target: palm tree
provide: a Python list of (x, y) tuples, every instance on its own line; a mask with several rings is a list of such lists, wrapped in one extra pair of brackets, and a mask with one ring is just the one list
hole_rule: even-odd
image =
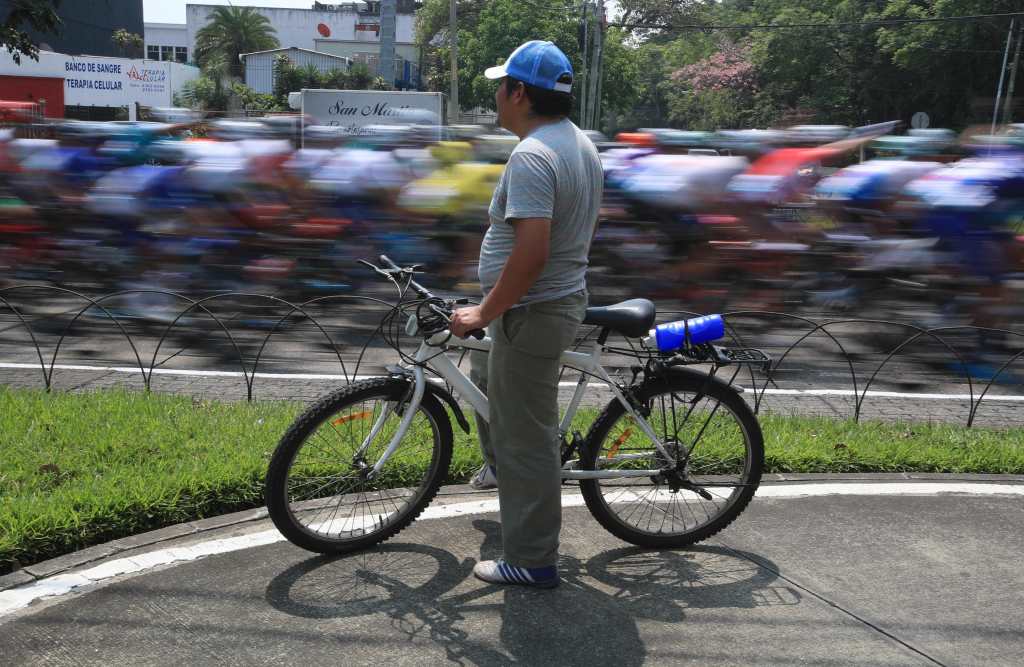
[(211, 14), (209, 23), (197, 32), (195, 54), (197, 62), (200, 66), (212, 61), (220, 61), (226, 64), (229, 72), (233, 76), (242, 76), (242, 65), (239, 59), (239, 54), (276, 48), (279, 44), (275, 35), (276, 31), (270, 24), (269, 20), (251, 7), (215, 7)]

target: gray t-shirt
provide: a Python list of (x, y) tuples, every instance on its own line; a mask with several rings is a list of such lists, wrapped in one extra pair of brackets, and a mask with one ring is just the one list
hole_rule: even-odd
[(555, 299), (584, 289), (590, 245), (598, 218), (603, 186), (603, 171), (595, 145), (570, 120), (564, 119), (540, 127), (520, 142), (513, 151), (495, 190), (489, 209), (490, 225), (481, 246), (479, 266), (480, 284), (485, 295), (493, 289), (513, 249), (516, 234), (510, 219), (549, 218), (552, 222), (548, 260), (538, 279), (519, 304)]

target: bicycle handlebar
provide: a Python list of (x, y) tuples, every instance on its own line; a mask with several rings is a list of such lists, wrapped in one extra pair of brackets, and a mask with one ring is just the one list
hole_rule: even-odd
[[(409, 280), (409, 285), (422, 299), (436, 299), (438, 298), (427, 289), (413, 280)], [(400, 267), (386, 255), (382, 254), (379, 258), (380, 262), (393, 272), (403, 273), (408, 270)], [(450, 320), (451, 313), (450, 309), (443, 309), (432, 303), (429, 308), (436, 314)], [(480, 329), (468, 331), (466, 336), (471, 336), (478, 340), (482, 340), (486, 334), (484, 330)], [(358, 260), (363, 264), (371, 268), (378, 273), (386, 276), (390, 279), (391, 275), (365, 260)]]

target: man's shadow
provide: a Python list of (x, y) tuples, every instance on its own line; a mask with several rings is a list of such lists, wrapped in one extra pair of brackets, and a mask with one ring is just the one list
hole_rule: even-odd
[[(446, 550), (423, 545), (388, 543), (374, 549), (340, 557), (315, 557), (298, 563), (276, 576), (266, 588), (265, 598), (270, 605), (287, 614), (310, 618), (341, 618), (381, 614), (390, 619), (390, 625), (404, 640), (426, 637), (445, 648), (449, 661), (473, 664), (591, 664), (595, 655), (605, 662), (639, 666), (647, 655), (637, 620), (684, 623), (687, 608), (748, 608), (770, 604), (796, 604), (800, 599), (791, 589), (771, 588), (777, 568), (762, 558), (720, 547), (702, 546), (676, 551), (653, 551), (632, 547), (611, 549), (584, 562), (564, 554), (559, 561), (562, 584), (552, 591), (488, 585), (465, 586), (472, 577), (473, 558), (460, 561)], [(472, 526), (484, 535), (479, 558), (488, 560), (501, 555), (500, 523), (478, 518)], [(495, 646), (489, 635), (469, 633), (485, 613), (500, 613), (500, 646)]]

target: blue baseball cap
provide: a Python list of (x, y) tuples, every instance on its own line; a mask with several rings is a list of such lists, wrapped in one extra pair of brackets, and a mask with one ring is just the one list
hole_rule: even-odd
[(556, 45), (548, 41), (533, 40), (520, 45), (508, 58), (503, 65), (488, 68), (484, 74), (487, 79), (498, 79), (508, 76), (530, 85), (549, 90), (567, 93), (572, 91), (573, 73), (572, 66), (568, 58)]

